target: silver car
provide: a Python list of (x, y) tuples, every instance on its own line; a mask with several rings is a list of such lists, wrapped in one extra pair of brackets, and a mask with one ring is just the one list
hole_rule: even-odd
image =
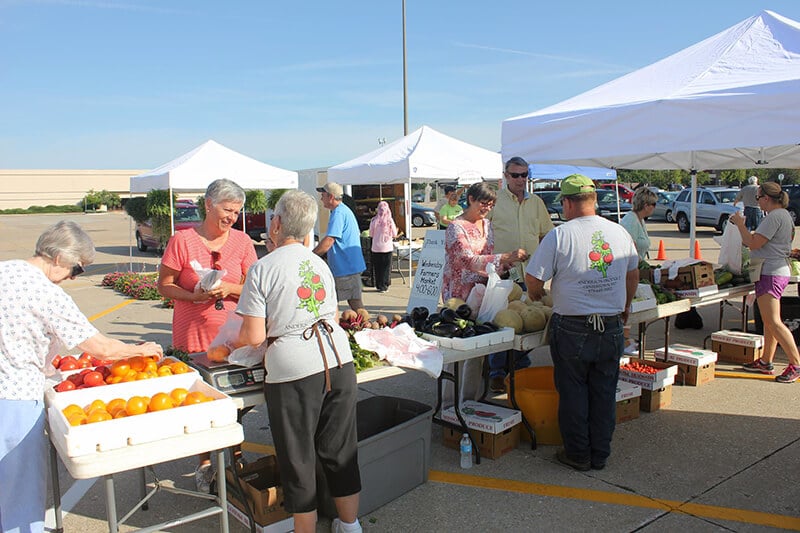
[[(734, 206), (734, 201), (740, 189), (728, 188), (718, 188), (698, 187), (696, 193), (696, 226), (711, 226), (722, 232), (727, 224), (729, 216), (738, 211), (738, 207)], [(687, 234), (690, 230), (690, 215), (691, 189), (685, 189), (678, 194), (675, 200), (673, 213), (680, 232)]]
[(674, 208), (673, 204), (679, 192), (659, 191), (654, 191), (657, 197), (656, 204), (652, 214), (647, 218), (654, 220), (664, 220), (671, 223), (675, 221), (673, 216)]

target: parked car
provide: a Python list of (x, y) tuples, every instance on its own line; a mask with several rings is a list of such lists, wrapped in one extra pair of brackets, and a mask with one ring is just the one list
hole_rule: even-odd
[[(617, 200), (617, 196), (616, 191), (602, 188), (597, 190), (597, 214), (605, 218), (614, 222), (619, 222), (624, 215), (631, 211), (632, 206), (629, 202), (625, 201), (621, 198), (618, 207)], [(617, 211), (619, 207), (619, 213)]]
[[(712, 226), (722, 233), (730, 216), (740, 209), (733, 203), (740, 189), (730, 188), (720, 188), (698, 187), (696, 191), (696, 226)], [(690, 232), (691, 188), (686, 188), (679, 193), (674, 202), (673, 215), (680, 232), (685, 233)]]
[[(268, 212), (254, 213), (246, 212), (244, 218), (245, 226), (245, 231), (252, 240), (259, 242), (264, 239), (260, 236), (267, 231), (269, 216), (272, 210), (268, 210)], [(242, 231), (242, 213), (232, 227)]]
[[(626, 214), (630, 211), (632, 207), (630, 203), (620, 201), (619, 205), (619, 220), (617, 214), (617, 198), (616, 193), (612, 190), (602, 189), (598, 189), (596, 210), (597, 214), (612, 221), (617, 222)], [(563, 214), (563, 210), (559, 200), (556, 199), (560, 191), (543, 190), (533, 191), (537, 195), (543, 200), (552, 220), (556, 220), (565, 221), (566, 219)]]
[(599, 193), (599, 189), (615, 190), (619, 193), (621, 200), (628, 202), (632, 200), (634, 193), (632, 189), (624, 185), (617, 183), (600, 183), (597, 188)]
[(541, 198), (545, 205), (550, 216), (551, 220), (560, 222), (565, 220), (563, 216), (563, 209), (559, 199), (557, 199), (560, 191), (539, 190), (532, 192)]
[[(175, 231), (186, 229), (199, 226), (202, 222), (197, 205), (192, 200), (178, 200), (174, 205), (174, 227)], [(135, 236), (138, 250), (144, 252), (151, 248), (161, 250), (162, 246), (157, 236), (154, 235), (151, 220), (140, 223), (137, 223)]]
[(796, 226), (800, 223), (800, 185), (794, 184), (796, 185), (791, 185), (783, 186), (782, 188), (789, 196), (789, 203), (787, 207), (787, 210), (792, 217)]
[(658, 190), (660, 191), (655, 191), (657, 196), (656, 205), (649, 219), (660, 220), (664, 220), (670, 223), (675, 221), (673, 216), (674, 208), (674, 202), (679, 192), (664, 191)]
[(434, 209), (412, 202), (411, 207), (411, 222), (414, 227), (432, 226), (436, 225), (436, 218)]

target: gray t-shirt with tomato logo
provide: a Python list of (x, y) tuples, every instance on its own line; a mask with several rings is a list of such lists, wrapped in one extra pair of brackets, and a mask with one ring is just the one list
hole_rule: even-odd
[(582, 316), (593, 314), (608, 315), (620, 314), (624, 309), (626, 297), (626, 280), (627, 272), (638, 268), (638, 254), (630, 236), (624, 228), (599, 216), (587, 216), (574, 219), (553, 229), (545, 236), (529, 263), (526, 272), (543, 281), (552, 280), (550, 290), (553, 300), (553, 312), (563, 315)]
[(334, 343), (342, 364), (353, 360), (347, 335), (338, 324), (335, 318), (338, 305), (333, 276), (326, 263), (302, 244), (290, 244), (278, 248), (261, 259), (249, 269), (237, 307), (237, 314), (267, 318), (267, 337), (275, 338), (266, 351), (265, 362), (268, 383), (277, 383), (297, 380), (324, 371), (324, 365), (316, 334), (308, 328), (323, 318), (334, 330), (328, 334), (324, 328), (319, 328), (328, 365), (333, 368), (337, 363), (333, 347)]

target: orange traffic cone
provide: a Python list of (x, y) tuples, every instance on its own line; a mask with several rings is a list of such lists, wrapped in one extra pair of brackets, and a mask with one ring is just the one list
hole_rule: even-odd
[(694, 259), (701, 260), (702, 260), (700, 245), (698, 240), (695, 240), (694, 249)]
[(660, 240), (656, 260), (662, 261), (667, 259), (665, 252), (665, 248), (664, 245), (663, 240)]

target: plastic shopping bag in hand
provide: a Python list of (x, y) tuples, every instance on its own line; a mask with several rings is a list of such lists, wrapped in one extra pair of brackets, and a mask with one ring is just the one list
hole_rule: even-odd
[(232, 349), (237, 338), (243, 321), (242, 317), (232, 310), (227, 313), (226, 320), (215, 337), (211, 342), (207, 350), (207, 355), (210, 361), (217, 362), (223, 362), (228, 361), (228, 357), (231, 353)]
[(514, 281), (510, 280), (501, 280), (494, 265), (490, 263), (487, 266), (488, 279), (483, 299), (477, 317), (479, 323), (492, 321), (497, 313), (508, 307), (508, 297), (511, 292)]
[(191, 260), (190, 264), (195, 271), (199, 279), (199, 280), (194, 289), (196, 291), (200, 289), (204, 291), (208, 291), (218, 287), (227, 272), (223, 269), (219, 270), (203, 268), (197, 260)]
[(733, 223), (727, 223), (722, 236), (713, 238), (720, 246), (720, 250), (718, 263), (734, 274), (739, 276), (742, 272), (743, 260), (742, 239), (738, 228)]

